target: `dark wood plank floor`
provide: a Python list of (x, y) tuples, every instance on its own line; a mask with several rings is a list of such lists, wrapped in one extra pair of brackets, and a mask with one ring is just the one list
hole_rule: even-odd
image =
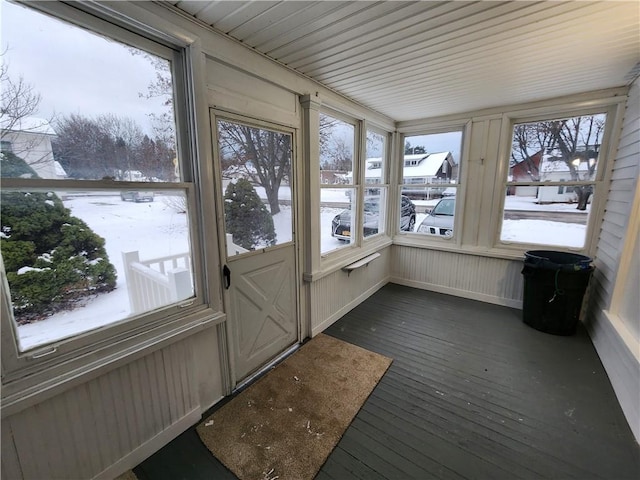
[[(581, 327), (575, 336), (563, 337), (541, 333), (521, 323), (521, 311), (390, 284), (330, 327), (325, 333), (393, 358), (394, 362), (346, 432), (318, 475), (317, 480), (461, 478), (488, 479), (546, 478), (563, 479), (640, 479), (640, 450), (624, 418), (607, 377), (586, 332)], [(182, 479), (235, 479), (234, 475), (209, 454), (192, 428), (133, 470), (141, 480)]]

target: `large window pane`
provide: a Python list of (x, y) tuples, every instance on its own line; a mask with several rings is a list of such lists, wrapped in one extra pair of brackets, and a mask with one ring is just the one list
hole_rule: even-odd
[[(518, 194), (518, 189), (508, 189), (505, 198), (505, 202), (500, 239), (505, 242), (516, 243), (528, 243), (552, 246), (560, 246), (576, 248), (582, 248), (585, 244), (587, 228), (591, 207), (591, 203), (587, 204), (585, 211), (576, 209), (576, 202), (566, 202), (566, 195), (575, 195), (575, 190), (585, 186), (568, 185), (563, 187), (564, 193), (558, 193), (558, 186), (520, 187), (528, 190), (520, 190), (527, 194)], [(541, 197), (547, 200), (540, 203)]]
[(527, 123), (514, 124), (508, 177), (500, 239), (504, 242), (510, 242), (579, 248), (585, 245), (590, 208), (595, 193), (600, 149), (605, 128), (606, 114), (595, 114)]
[(357, 180), (354, 175), (355, 135), (355, 125), (346, 122), (324, 113), (320, 113), (320, 129), (319, 133), (320, 151), (320, 187), (321, 256), (354, 243), (359, 232), (356, 209), (356, 188), (345, 188), (345, 186), (356, 186)]
[(221, 186), (224, 196), (227, 249), (228, 256), (234, 256), (261, 248), (277, 245), (292, 241), (293, 233), (291, 191), (291, 158), (292, 140), (289, 134), (229, 121), (218, 120), (219, 149), (222, 168)]
[[(181, 179), (176, 160), (176, 141), (173, 105), (173, 86), (170, 62), (165, 58), (84, 30), (21, 6), (2, 1), (2, 51), (0, 130), (3, 151), (9, 150), (28, 164), (30, 171), (22, 175), (47, 179), (107, 179), (142, 182), (173, 182)], [(2, 168), (2, 177), (13, 176), (10, 169)]]
[(598, 165), (599, 153), (606, 122), (606, 114), (597, 114), (530, 123), (523, 123), (514, 125), (510, 159), (509, 182), (583, 181), (594, 180)]
[[(20, 5), (2, 2), (2, 50), (0, 126), (2, 179), (0, 241), (20, 350), (26, 350), (161, 309), (196, 295), (189, 222), (188, 188), (176, 188), (175, 182), (183, 181), (177, 156), (172, 50), (121, 31), (122, 36), (143, 44), (146, 51), (66, 23)], [(128, 187), (113, 182), (140, 182)], [(108, 27), (117, 35), (118, 28)]]
[(416, 226), (415, 230), (406, 228), (407, 224), (400, 215), (400, 231), (414, 231), (421, 234), (444, 238), (453, 238), (456, 198), (456, 194), (459, 187), (461, 150), (462, 146), (462, 130), (443, 133), (405, 136), (405, 144), (402, 185), (401, 189), (403, 196), (408, 197), (415, 206), (416, 218), (415, 222)]
[(458, 184), (459, 176), (462, 135), (462, 131), (454, 131), (445, 133), (405, 136), (403, 175), (402, 183), (409, 185), (424, 184), (424, 189), (410, 188), (403, 189), (405, 194), (417, 197), (430, 198), (438, 198), (449, 184)]
[(368, 188), (364, 198), (363, 213), (363, 237), (366, 238), (380, 233), (384, 233), (385, 229), (386, 215), (386, 188)]
[(365, 177), (365, 184), (369, 185), (386, 184), (386, 137), (374, 131), (368, 130), (366, 140), (366, 154)]
[(132, 200), (128, 192), (108, 191), (79, 192), (25, 191), (8, 191), (4, 189), (0, 199), (2, 230), (0, 237), (3, 260), (10, 289), (13, 310), (21, 351), (84, 332), (181, 301), (194, 295), (191, 246), (185, 192), (181, 190), (150, 191), (145, 202)]
[(358, 227), (355, 223), (355, 189), (339, 188), (323, 188), (321, 191), (320, 214), (321, 232), (321, 255), (349, 245), (355, 241), (356, 232), (353, 229)]
[(355, 136), (355, 126), (349, 123), (320, 112), (320, 158), (321, 180), (322, 184), (353, 184), (353, 167)]

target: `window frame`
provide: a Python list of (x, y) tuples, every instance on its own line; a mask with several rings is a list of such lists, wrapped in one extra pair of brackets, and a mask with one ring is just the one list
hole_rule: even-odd
[[(321, 244), (319, 251), (320, 259), (320, 263), (322, 267), (339, 260), (346, 256), (352, 256), (353, 250), (360, 247), (362, 242), (361, 220), (362, 218), (362, 181), (361, 182), (362, 171), (360, 158), (361, 158), (362, 147), (361, 134), (363, 125), (361, 121), (355, 118), (340, 112), (327, 106), (322, 106), (319, 111), (319, 116), (326, 115), (353, 126), (354, 130), (353, 145), (354, 149), (352, 163), (352, 183), (340, 185), (328, 184), (323, 184), (321, 180), (318, 185), (319, 191), (318, 204), (319, 212), (321, 211), (322, 195), (322, 189), (327, 189), (353, 190), (353, 198), (351, 198), (352, 213), (351, 224), (356, 224), (357, 226), (355, 238), (348, 244), (323, 253)], [(323, 225), (320, 221), (320, 229)], [(322, 239), (322, 231), (319, 238)], [(318, 169), (320, 166), (318, 158)]]
[[(108, 325), (24, 351), (19, 351), (16, 328), (10, 304), (10, 295), (3, 264), (0, 260), (0, 307), (2, 331), (0, 338), (2, 366), (3, 404), (8, 405), (21, 400), (27, 394), (51, 388), (134, 354), (193, 333), (213, 324), (224, 322), (224, 314), (220, 311), (221, 300), (214, 295), (218, 281), (206, 276), (202, 263), (214, 250), (203, 242), (203, 218), (215, 215), (202, 199), (203, 193), (200, 160), (200, 144), (196, 139), (195, 117), (199, 110), (193, 100), (194, 96), (202, 95), (193, 84), (194, 70), (200, 68), (197, 61), (200, 43), (186, 35), (179, 37), (158, 36), (158, 31), (114, 12), (106, 6), (81, 4), (73, 6), (59, 3), (43, 2), (24, 6), (82, 29), (165, 58), (171, 62), (174, 94), (174, 115), (176, 127), (176, 148), (181, 174), (181, 182), (162, 182), (162, 190), (184, 190), (188, 204), (190, 244), (193, 268), (194, 297), (151, 312), (116, 321)], [(78, 189), (118, 191), (122, 189), (159, 190), (158, 183), (93, 180), (68, 180), (16, 179), (2, 178), (2, 186), (15, 189), (68, 190)]]
[[(389, 205), (391, 197), (390, 169), (391, 145), (392, 138), (391, 134), (376, 126), (365, 121), (363, 127), (365, 145), (363, 150), (361, 172), (362, 170), (362, 179), (363, 191), (361, 205), (362, 203), (362, 210), (361, 215), (364, 220), (364, 199), (367, 195), (367, 189), (379, 189), (385, 193), (381, 196), (383, 201), (380, 202), (381, 213), (383, 217), (383, 222), (379, 222), (379, 230), (377, 233), (366, 237), (364, 235), (364, 222), (359, 226), (362, 238), (362, 244), (365, 245), (383, 238), (389, 238), (390, 224)], [(366, 182), (367, 158), (366, 152), (367, 150), (366, 144), (369, 131), (384, 138), (384, 148), (382, 154), (381, 178), (379, 183), (371, 182)]]
[[(587, 106), (576, 104), (567, 104), (539, 109), (507, 112), (503, 114), (501, 138), (499, 150), (495, 190), (502, 193), (494, 196), (494, 212), (492, 224), (493, 236), (493, 250), (523, 254), (526, 250), (560, 248), (589, 255), (593, 255), (597, 241), (598, 232), (597, 219), (601, 218), (606, 198), (606, 188), (615, 156), (615, 148), (613, 136), (620, 121), (620, 102), (606, 98), (590, 101)], [(523, 182), (510, 182), (508, 178), (514, 128), (517, 124), (532, 123), (598, 114), (606, 114), (606, 121), (598, 159), (598, 165), (593, 180), (579, 181), (571, 180), (543, 182), (539, 181)], [(593, 192), (591, 196), (591, 207), (587, 220), (583, 247), (569, 247), (560, 245), (505, 241), (501, 237), (507, 187), (522, 186), (570, 187), (576, 185), (593, 185)]]
[[(414, 128), (404, 128), (399, 131), (398, 153), (399, 157), (395, 172), (397, 176), (397, 193), (395, 201), (395, 208), (397, 217), (393, 227), (394, 241), (399, 244), (413, 246), (435, 246), (459, 248), (462, 244), (462, 228), (464, 224), (464, 208), (467, 176), (466, 175), (470, 138), (471, 120), (466, 119), (458, 121), (433, 123), (433, 125)], [(461, 132), (460, 149), (460, 156), (458, 166), (457, 183), (447, 185), (456, 188), (456, 204), (454, 217), (453, 236), (446, 237), (416, 232), (419, 224), (416, 220), (415, 231), (409, 232), (400, 230), (399, 218), (404, 186), (411, 186), (427, 187), (434, 184), (424, 183), (417, 184), (404, 182), (404, 148), (407, 137), (450, 133)]]

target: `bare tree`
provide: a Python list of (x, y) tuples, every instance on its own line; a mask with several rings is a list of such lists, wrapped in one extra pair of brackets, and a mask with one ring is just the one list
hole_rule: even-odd
[[(511, 155), (511, 167), (525, 163), (522, 171), (527, 173), (532, 181), (543, 181), (543, 176), (540, 167), (545, 156), (548, 162), (558, 162), (568, 170), (570, 179), (577, 182), (592, 180), (595, 175), (600, 146), (605, 126), (605, 114), (599, 114), (572, 118), (515, 125)], [(577, 210), (586, 210), (589, 199), (593, 192), (592, 185), (575, 185), (574, 190), (577, 196)]]
[(143, 134), (138, 124), (130, 118), (105, 115), (91, 118), (76, 114), (72, 114), (61, 119), (56, 123), (57, 137), (53, 145), (56, 157), (71, 177), (87, 179), (113, 178), (120, 180), (139, 180), (153, 177), (165, 180), (173, 180), (174, 172), (173, 159), (175, 155), (174, 150), (161, 139), (152, 139)]
[(146, 59), (152, 66), (155, 70), (155, 76), (154, 80), (150, 82), (145, 93), (139, 93), (139, 98), (152, 99), (160, 99), (163, 106), (167, 107), (165, 111), (160, 113), (148, 113), (151, 122), (154, 136), (170, 146), (174, 151), (176, 147), (176, 139), (175, 122), (173, 104), (174, 93), (173, 88), (173, 82), (170, 62), (163, 58), (148, 53), (142, 50), (133, 47), (129, 47), (130, 53), (135, 56), (140, 56)]
[(332, 141), (325, 156), (327, 169), (347, 172), (353, 170), (353, 152), (351, 147), (344, 138), (337, 137), (332, 139)]
[(291, 169), (291, 143), (289, 135), (269, 130), (261, 129), (233, 122), (221, 121), (218, 123), (220, 147), (223, 171), (229, 171), (229, 167), (241, 171), (244, 177), (263, 187), (265, 191), (272, 215), (279, 213), (280, 209), (278, 194), (282, 182), (290, 179)]
[(52, 133), (50, 127), (54, 117), (47, 119), (36, 118), (41, 101), (41, 95), (21, 76), (16, 79), (12, 78), (9, 73), (9, 66), (4, 60), (5, 51), (0, 56), (3, 60), (0, 66), (0, 141), (11, 143), (12, 152), (19, 157), (24, 157), (26, 153), (30, 152), (29, 165), (33, 167), (39, 164), (52, 161), (50, 152), (35, 153), (42, 142), (42, 135), (17, 135), (17, 131), (30, 134)]

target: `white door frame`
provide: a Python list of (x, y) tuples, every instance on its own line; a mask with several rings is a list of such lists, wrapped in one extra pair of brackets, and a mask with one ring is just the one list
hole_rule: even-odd
[[(218, 135), (217, 120), (225, 120), (240, 123), (253, 127), (269, 129), (291, 135), (292, 144), (291, 165), (291, 198), (294, 257), (294, 288), (297, 335), (296, 345), (282, 352), (283, 356), (296, 349), (301, 343), (306, 334), (302, 320), (301, 289), (300, 278), (301, 254), (299, 230), (299, 203), (298, 194), (300, 182), (300, 171), (298, 159), (299, 128), (263, 120), (210, 106), (210, 133), (212, 144), (214, 179), (214, 188), (216, 203), (216, 222), (219, 240), (220, 271), (211, 273), (220, 275), (220, 285), (222, 290), (223, 308), (228, 317), (224, 324), (225, 336), (221, 351), (225, 353), (222, 364), (228, 366), (223, 373), (225, 378), (226, 394), (232, 393), (238, 386), (243, 385), (280, 357), (277, 357), (240, 382), (236, 380), (235, 350), (234, 341), (234, 327), (229, 323), (233, 320), (229, 310), (231, 303), (229, 292), (224, 287), (223, 269), (227, 262), (227, 247), (225, 235), (224, 202), (224, 193), (220, 180), (222, 176), (220, 155), (218, 145)], [(276, 246), (268, 248), (279, 248)]]

